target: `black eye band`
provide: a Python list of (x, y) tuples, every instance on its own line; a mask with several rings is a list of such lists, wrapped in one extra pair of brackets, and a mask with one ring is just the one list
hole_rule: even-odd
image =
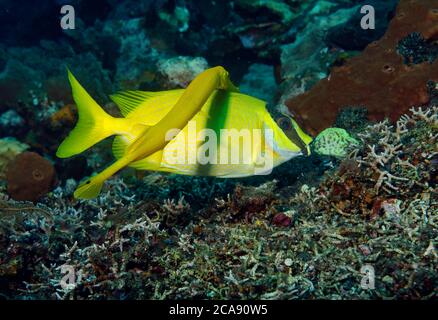
[(279, 118), (277, 122), (281, 129), (286, 130), (290, 130), (292, 127), (291, 120), (285, 117), (281, 117), (283, 118)]
[(293, 143), (299, 147), (304, 155), (308, 155), (308, 152), (307, 147), (305, 143), (300, 137), (298, 133), (294, 127), (292, 123), (292, 120), (287, 117), (281, 117), (283, 118), (279, 118), (277, 122), (280, 128), (284, 131), (287, 136)]

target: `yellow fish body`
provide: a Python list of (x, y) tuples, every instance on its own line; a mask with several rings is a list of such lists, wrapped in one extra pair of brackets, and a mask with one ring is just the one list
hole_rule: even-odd
[(86, 92), (69, 71), (69, 76), (74, 98), (79, 110), (79, 120), (77, 125), (60, 146), (57, 153), (57, 157), (69, 157), (85, 150), (108, 136), (116, 135), (113, 145), (113, 152), (117, 160), (114, 164), (79, 186), (75, 193), (75, 198), (92, 198), (98, 195), (105, 180), (123, 167), (128, 166), (141, 170), (167, 171), (180, 174), (225, 177), (239, 177), (269, 173), (272, 168), (296, 156), (307, 152), (311, 138), (304, 133), (291, 118), (286, 133), (290, 129), (294, 138), (284, 132), (270, 116), (263, 101), (237, 92), (236, 88), (230, 81), (227, 73), (221, 66), (207, 70), (196, 77), (186, 89), (157, 92), (129, 91), (113, 95), (111, 99), (119, 106), (124, 118), (114, 118), (107, 114)]
[[(294, 144), (278, 126), (266, 109), (264, 101), (243, 94), (219, 90), (215, 90), (197, 115), (187, 123), (164, 148), (143, 159), (130, 163), (129, 166), (141, 170), (163, 171), (181, 174), (192, 175), (213, 176), (226, 178), (250, 176), (256, 174), (267, 174), (274, 167), (302, 153), (301, 148)], [(133, 119), (144, 125), (153, 126), (167, 113), (184, 90), (175, 90), (162, 97), (148, 99), (127, 115), (127, 119)], [(113, 146), (113, 152), (116, 158), (121, 158), (132, 143), (136, 139), (135, 135), (131, 136), (122, 135), (115, 138)], [(266, 134), (270, 128), (272, 135), (272, 139), (267, 139)], [(123, 103), (119, 96), (113, 96), (113, 100)], [(142, 93), (131, 92), (131, 97), (135, 95), (141, 97)], [(312, 140), (308, 137), (304, 137), (307, 144)], [(162, 108), (153, 108), (158, 104)]]

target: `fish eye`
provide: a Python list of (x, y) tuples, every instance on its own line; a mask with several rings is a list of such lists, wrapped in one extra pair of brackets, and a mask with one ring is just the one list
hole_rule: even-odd
[(282, 130), (290, 130), (292, 125), (290, 119), (286, 117), (282, 117), (277, 120), (277, 123)]

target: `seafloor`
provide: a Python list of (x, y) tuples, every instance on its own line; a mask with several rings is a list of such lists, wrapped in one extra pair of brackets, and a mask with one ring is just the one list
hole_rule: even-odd
[[(63, 30), (59, 25), (61, 1), (40, 1), (37, 8), (33, 1), (5, 1), (0, 9), (0, 299), (420, 299), (438, 299), (438, 203), (437, 182), (438, 148), (438, 0), (365, 1), (353, 0), (267, 0), (201, 1), (165, 0), (150, 1), (70, 0), (76, 12), (75, 30)], [(337, 157), (317, 155), (295, 158), (275, 169), (271, 175), (239, 179), (205, 178), (125, 169), (107, 183), (98, 199), (77, 201), (72, 194), (81, 179), (105, 168), (112, 160), (111, 141), (104, 141), (78, 157), (62, 160), (55, 156), (57, 147), (76, 123), (77, 115), (66, 76), (68, 66), (94, 98), (115, 116), (118, 111), (107, 95), (119, 90), (164, 90), (185, 87), (199, 72), (217, 64), (225, 67), (242, 92), (266, 100), (272, 114), (289, 110), (306, 132), (315, 136), (327, 127), (344, 128), (359, 142)], [(375, 8), (375, 29), (365, 30), (360, 27), (364, 3)]]

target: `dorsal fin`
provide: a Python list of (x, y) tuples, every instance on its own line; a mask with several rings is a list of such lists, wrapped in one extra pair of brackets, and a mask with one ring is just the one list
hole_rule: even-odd
[(145, 91), (132, 90), (128, 91), (122, 91), (117, 93), (110, 96), (110, 99), (117, 104), (123, 116), (127, 116), (131, 112), (141, 105), (144, 102), (149, 99), (156, 98), (168, 94), (174, 90), (167, 91), (151, 92)]

